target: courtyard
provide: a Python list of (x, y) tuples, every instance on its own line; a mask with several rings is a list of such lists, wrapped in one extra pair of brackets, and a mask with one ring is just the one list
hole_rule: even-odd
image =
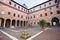
[[(47, 30), (46, 30), (40, 34), (34, 37), (33, 36), (39, 33), (40, 31), (41, 33), (41, 29), (38, 25), (37, 27), (33, 27), (23, 28), (16, 27), (18, 28), (8, 28), (0, 29), (0, 39), (3, 40), (25, 40), (20, 37), (21, 35), (22, 30), (23, 31), (27, 31), (30, 32), (31, 36), (31, 37), (26, 40), (60, 40), (60, 27), (56, 26), (58, 27), (49, 27), (47, 28), (46, 26)], [(8, 35), (7, 37), (6, 33), (7, 34), (10, 35), (9, 37)], [(12, 36), (12, 38), (10, 37), (11, 36)], [(34, 38), (31, 38), (32, 37)]]
[[(21, 32), (24, 31), (26, 31), (30, 33), (31, 35), (32, 36), (41, 31), (40, 29), (42, 29), (38, 26), (36, 27), (26, 27), (22, 28), (18, 27), (14, 28), (6, 28), (0, 29), (1, 30), (0, 33), (2, 31), (14, 37), (19, 40), (23, 40), (22, 39), (20, 36), (21, 36)], [(7, 38), (6, 40), (8, 40)]]

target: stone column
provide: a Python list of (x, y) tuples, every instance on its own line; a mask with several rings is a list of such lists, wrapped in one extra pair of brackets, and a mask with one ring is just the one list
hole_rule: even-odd
[(19, 20), (19, 27), (21, 27), (21, 22)]
[(20, 20), (19, 22), (19, 28), (20, 26)]
[(15, 21), (15, 27), (17, 27), (17, 21)]
[(12, 27), (12, 19), (10, 22), (10, 27)]
[(4, 27), (2, 28), (5, 28), (6, 20), (4, 20)]

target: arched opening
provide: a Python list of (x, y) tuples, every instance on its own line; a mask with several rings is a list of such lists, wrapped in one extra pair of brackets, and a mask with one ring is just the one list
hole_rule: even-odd
[(15, 26), (15, 20), (12, 20), (12, 26)]
[(21, 21), (21, 26), (23, 26), (22, 23), (23, 25), (23, 21)]
[(0, 27), (1, 29), (4, 25), (4, 19), (2, 18), (0, 18)]
[(24, 27), (25, 25), (25, 20), (24, 22)]
[(55, 17), (51, 19), (53, 20), (50, 22), (52, 22), (52, 26), (56, 26), (59, 25), (59, 19)]
[(17, 20), (17, 26), (19, 26), (19, 20)]
[(4, 26), (9, 27), (10, 27), (10, 21), (12, 20), (8, 19), (6, 21), (6, 25)]

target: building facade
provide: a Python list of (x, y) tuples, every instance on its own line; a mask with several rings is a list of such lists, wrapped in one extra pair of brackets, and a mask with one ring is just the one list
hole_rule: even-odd
[(43, 3), (37, 5), (29, 9), (28, 9), (25, 7), (12, 0), (7, 0), (9, 1), (5, 0), (0, 0), (0, 28), (4, 27), (2, 28), (9, 27), (28, 27), (29, 25), (33, 26), (37, 26), (40, 19), (41, 21), (43, 19), (50, 23), (50, 25), (58, 25), (60, 22), (60, 17), (59, 8), (57, 4), (58, 4), (58, 1), (56, 0), (49, 0)]

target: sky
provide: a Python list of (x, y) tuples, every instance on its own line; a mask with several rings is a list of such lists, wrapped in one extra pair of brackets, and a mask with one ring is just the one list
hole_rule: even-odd
[(20, 5), (26, 4), (28, 8), (30, 8), (37, 5), (42, 3), (48, 0), (13, 0), (15, 1), (20, 4), (22, 4)]

